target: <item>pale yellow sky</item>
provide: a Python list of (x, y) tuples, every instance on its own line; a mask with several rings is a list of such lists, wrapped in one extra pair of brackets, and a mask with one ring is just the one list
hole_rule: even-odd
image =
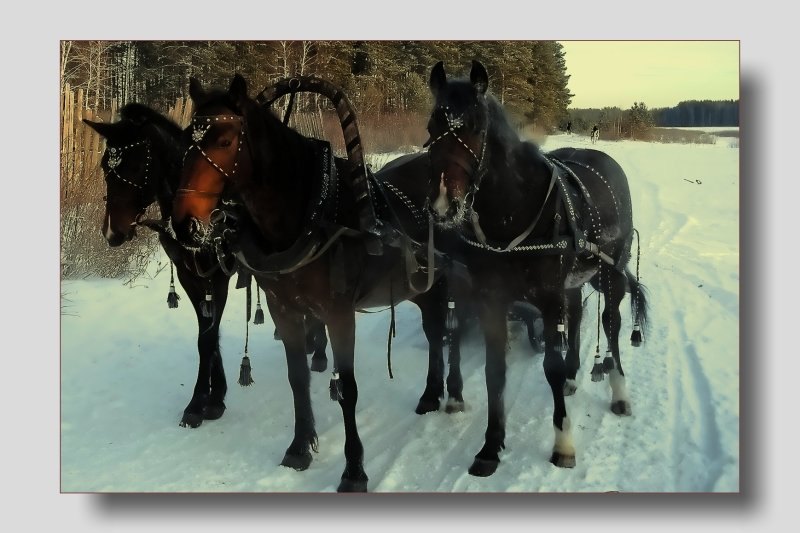
[(735, 100), (739, 98), (739, 41), (560, 41), (564, 48), (567, 72), (571, 76), (567, 87), (574, 96), (570, 108), (600, 108), (608, 106), (628, 109), (637, 101), (643, 101), (648, 108), (671, 107), (685, 100)]

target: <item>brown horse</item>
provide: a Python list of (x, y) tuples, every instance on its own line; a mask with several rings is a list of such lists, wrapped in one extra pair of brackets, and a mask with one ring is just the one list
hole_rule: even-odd
[[(179, 163), (183, 151), (180, 147), (182, 130), (170, 120), (144, 105), (134, 103), (124, 106), (120, 111), (120, 120), (113, 123), (83, 121), (107, 140), (101, 163), (105, 176), (107, 191), (102, 233), (110, 246), (119, 246), (133, 238), (147, 208), (157, 201), (163, 218), (168, 218), (172, 211), (174, 192), (177, 188)], [(229, 276), (219, 266), (215, 257), (188, 251), (174, 240), (167, 231), (159, 231), (161, 245), (175, 266), (179, 282), (188, 296), (197, 316), (198, 330), (197, 346), (199, 355), (198, 373), (191, 400), (184, 410), (180, 423), (182, 427), (197, 428), (205, 420), (217, 419), (224, 414), (227, 385), (219, 349), (219, 327), (228, 294)], [(203, 306), (208, 294), (216, 304), (212, 313)], [(173, 288), (169, 296), (170, 307), (177, 306), (178, 297)]]
[[(160, 243), (175, 267), (179, 283), (189, 298), (196, 314), (198, 327), (197, 346), (199, 357), (198, 373), (191, 400), (184, 410), (180, 423), (182, 427), (197, 428), (205, 420), (219, 419), (224, 413), (227, 384), (219, 348), (219, 327), (227, 299), (231, 271), (226, 272), (220, 266), (216, 256), (186, 248), (179, 244), (162, 222), (143, 220), (144, 212), (154, 201), (158, 204), (163, 220), (169, 219), (172, 213), (174, 194), (178, 186), (180, 164), (184, 151), (181, 147), (182, 129), (172, 121), (146, 106), (132, 102), (119, 110), (119, 121), (111, 123), (83, 121), (106, 139), (106, 146), (101, 162), (106, 182), (106, 205), (101, 232), (111, 247), (119, 246), (135, 237), (137, 228), (143, 224), (159, 232)], [(325, 350), (327, 343), (323, 324), (315, 321), (308, 325), (309, 344), (313, 353), (312, 369), (323, 372), (327, 365)], [(177, 307), (179, 298), (172, 282), (168, 300), (169, 307)], [(213, 302), (211, 309), (206, 305), (207, 301)]]
[[(366, 491), (368, 478), (363, 468), (363, 446), (358, 435), (355, 412), (358, 395), (354, 367), (355, 313), (358, 309), (393, 305), (411, 298), (420, 308), (431, 353), (428, 384), (417, 408), (423, 412), (438, 408), (441, 386), (441, 365), (447, 289), (440, 268), (444, 261), (435, 252), (429, 239), (433, 230), (422, 208), (427, 190), (425, 180), (418, 177), (427, 167), (427, 154), (406, 157), (402, 162), (389, 166), (380, 181), (369, 177), (363, 162), (354, 114), (342, 92), (326, 83), (312, 82), (331, 98), (340, 113), (349, 157), (347, 161), (334, 158), (327, 143), (298, 135), (247, 95), (246, 81), (237, 74), (227, 91), (206, 92), (195, 79), (189, 84), (195, 112), (179, 190), (174, 203), (173, 222), (178, 237), (190, 246), (226, 246), (268, 292), (270, 309), (284, 343), (295, 410), (295, 436), (280, 464), (298, 469), (307, 469), (318, 446), (309, 393), (309, 372), (303, 353), (302, 323), (304, 314), (313, 314), (326, 324), (334, 357), (334, 373), (330, 384), (332, 398), (340, 402), (344, 420), (346, 464), (338, 491)], [(382, 253), (376, 255), (371, 237), (360, 232), (356, 200), (347, 184), (369, 179), (369, 188), (377, 198), (379, 189), (386, 192), (375, 208), (392, 238), (381, 243)], [(463, 409), (460, 374), (453, 376), (454, 363), (451, 359), (449, 412)]]

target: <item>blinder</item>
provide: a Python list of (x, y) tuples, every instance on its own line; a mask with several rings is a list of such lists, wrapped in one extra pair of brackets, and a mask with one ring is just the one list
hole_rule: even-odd
[[(107, 177), (114, 176), (118, 180), (135, 189), (136, 193), (137, 207), (138, 213), (132, 225), (136, 225), (143, 216), (151, 200), (146, 195), (146, 191), (150, 178), (150, 169), (152, 161), (151, 147), (151, 143), (149, 139), (143, 139), (143, 140), (119, 147), (107, 147), (106, 151), (107, 155), (106, 161), (106, 165), (108, 169)], [(133, 149), (141, 146), (145, 147), (144, 168), (142, 180), (127, 179), (120, 174), (118, 170), (122, 163), (123, 155)]]

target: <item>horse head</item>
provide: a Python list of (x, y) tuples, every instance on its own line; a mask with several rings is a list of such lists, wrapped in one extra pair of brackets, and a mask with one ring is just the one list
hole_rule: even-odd
[(176, 235), (182, 243), (194, 246), (206, 244), (210, 228), (212, 215), (218, 207), (227, 186), (253, 174), (253, 164), (246, 136), (248, 129), (246, 117), (257, 104), (247, 96), (247, 85), (243, 77), (237, 74), (226, 91), (218, 90), (205, 91), (197, 79), (190, 79), (190, 95), (195, 109), (190, 127), (185, 130), (185, 141), (188, 146), (184, 156), (179, 185), (173, 204), (172, 222)]
[[(120, 120), (113, 123), (94, 122), (86, 119), (82, 121), (106, 139), (106, 147), (101, 161), (106, 183), (106, 206), (102, 228), (102, 234), (110, 246), (115, 247), (133, 238), (137, 224), (150, 204), (156, 200), (160, 183), (167, 171), (168, 157), (159, 157), (165, 150), (171, 133), (176, 139), (180, 131), (178, 127), (148, 108), (139, 104), (130, 104), (120, 109)], [(164, 127), (161, 122), (169, 123), (169, 133), (163, 132)]]
[(442, 62), (437, 63), (432, 69), (429, 83), (435, 102), (427, 127), (430, 137), (425, 144), (429, 151), (432, 169), (432, 180), (429, 198), (429, 210), (436, 224), (443, 227), (456, 227), (461, 225), (470, 209), (486, 168), (484, 162), (489, 124), (489, 107), (487, 102), (488, 74), (481, 63), (473, 61), (469, 80), (448, 80)]

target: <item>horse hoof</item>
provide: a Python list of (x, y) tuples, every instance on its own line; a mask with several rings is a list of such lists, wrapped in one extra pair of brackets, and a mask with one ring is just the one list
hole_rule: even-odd
[(416, 414), (422, 415), (431, 412), (435, 412), (439, 410), (439, 405), (440, 403), (438, 399), (434, 400), (430, 400), (423, 397), (420, 399), (418, 404), (415, 410)]
[(563, 390), (564, 396), (571, 396), (575, 394), (577, 390), (577, 385), (574, 380), (567, 379), (565, 383)]
[(291, 454), (287, 452), (280, 464), (285, 467), (291, 468), (297, 471), (304, 471), (309, 467), (312, 461), (312, 457), (311, 453), (306, 451), (307, 452), (297, 455)]
[(368, 479), (352, 479), (342, 478), (342, 479), (337, 489), (337, 492), (367, 492), (367, 485)]
[(489, 460), (476, 457), (473, 463), (470, 467), (468, 473), (473, 476), (480, 477), (487, 477), (493, 475), (499, 464), (499, 460)]
[(215, 404), (209, 405), (205, 411), (204, 416), (204, 420), (214, 420), (218, 419), (223, 415), (226, 408), (225, 404), (221, 401), (219, 404)]
[(327, 359), (317, 358), (312, 358), (311, 363), (311, 371), (318, 372), (325, 372), (327, 368)]
[(450, 397), (447, 401), (445, 408), (445, 412), (449, 414), (460, 412), (465, 412), (465, 404), (463, 400), (457, 400)]
[(178, 426), (182, 427), (197, 428), (202, 424), (204, 418), (203, 414), (199, 413), (194, 413), (184, 412), (182, 419)]
[(631, 416), (632, 414), (631, 408), (629, 402), (622, 400), (611, 403), (611, 411), (615, 414), (619, 416)]
[(576, 460), (574, 454), (569, 455), (553, 451), (550, 462), (557, 467), (562, 468), (574, 468), (576, 464)]

